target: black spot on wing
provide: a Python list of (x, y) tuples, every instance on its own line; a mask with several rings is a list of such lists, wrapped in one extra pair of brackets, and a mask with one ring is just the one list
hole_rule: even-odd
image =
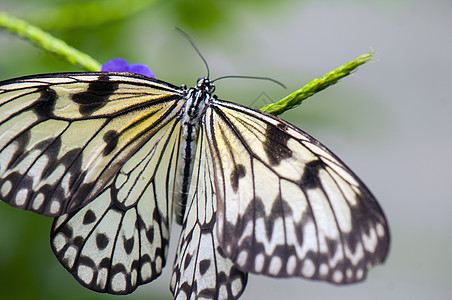
[(116, 147), (118, 143), (119, 136), (117, 131), (113, 130), (110, 130), (104, 134), (103, 139), (106, 144), (105, 149), (104, 147), (103, 154), (104, 156), (108, 156)]
[(301, 188), (312, 189), (316, 188), (321, 185), (320, 184), (319, 175), (319, 171), (324, 167), (322, 162), (319, 160), (314, 160), (307, 163), (304, 168), (303, 173), (301, 180)]
[(80, 256), (79, 259), (78, 264), (81, 265), (86, 266), (92, 269), (93, 270), (95, 270), (96, 266), (95, 262), (90, 258), (86, 256)]
[(238, 188), (239, 179), (244, 177), (246, 175), (246, 171), (245, 167), (241, 164), (237, 164), (234, 169), (231, 173), (230, 178), (232, 186), (234, 192), (237, 192)]
[(130, 255), (133, 249), (134, 243), (134, 237), (129, 238), (131, 239), (124, 239), (124, 248), (126, 252), (126, 253)]
[(185, 257), (184, 268), (185, 271), (189, 266), (192, 259), (192, 256), (191, 255), (187, 253)]
[(150, 244), (152, 244), (154, 240), (154, 228), (149, 228), (151, 229), (146, 230), (146, 236)]
[(199, 262), (199, 266), (200, 274), (203, 275), (206, 273), (209, 268), (211, 264), (211, 263), (210, 259), (204, 259)]
[(283, 124), (278, 124), (278, 127), (271, 124), (267, 124), (266, 133), (265, 132), (266, 139), (263, 144), (265, 152), (266, 153), (271, 165), (279, 165), (282, 160), (292, 157), (292, 151), (287, 147), (287, 143), (290, 138), (290, 136), (283, 131), (288, 127)]
[(79, 110), (80, 114), (85, 115), (91, 115), (92, 113), (106, 105), (108, 100), (113, 93), (117, 90), (118, 86), (118, 82), (112, 82), (109, 80), (109, 76), (105, 74), (101, 74), (97, 80), (90, 82), (86, 91), (72, 95), (72, 100), (78, 104), (79, 104)]
[(89, 209), (85, 214), (84, 217), (83, 221), (83, 225), (85, 225), (93, 223), (96, 219), (96, 217), (93, 211)]
[(48, 87), (44, 88), (46, 89), (41, 90), (41, 94), (38, 100), (34, 106), (33, 105), (33, 110), (36, 114), (38, 116), (41, 118), (46, 118), (50, 116), (48, 115), (51, 115), (58, 97), (57, 96), (56, 92), (52, 89)]
[(70, 239), (73, 237), (73, 231), (71, 227), (67, 225), (63, 225), (65, 226), (62, 226), (59, 230), (64, 236)]
[(110, 268), (111, 264), (111, 259), (107, 257), (106, 257), (104, 258), (103, 258), (99, 264), (99, 269), (106, 269)]
[(79, 236), (78, 236), (74, 237), (74, 238), (72, 242), (74, 246), (78, 249), (81, 249), (85, 241), (83, 237)]
[(99, 250), (102, 250), (106, 248), (109, 242), (109, 241), (108, 237), (104, 234), (102, 233), (98, 233), (96, 236), (96, 244)]

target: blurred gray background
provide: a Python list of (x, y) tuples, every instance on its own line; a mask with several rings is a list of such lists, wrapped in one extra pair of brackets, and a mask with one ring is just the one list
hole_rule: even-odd
[[(231, 79), (217, 82), (217, 94), (221, 98), (252, 106), (263, 91), (275, 102), (309, 81), (362, 54), (375, 50), (375, 58), (352, 75), (306, 101), (303, 105), (284, 114), (283, 118), (311, 134), (333, 151), (354, 170), (373, 192), (386, 213), (392, 233), (392, 246), (386, 263), (371, 270), (366, 282), (342, 287), (300, 279), (272, 279), (251, 274), (242, 299), (452, 299), (452, 195), (451, 191), (452, 103), (450, 92), (452, 73), (452, 4), (451, 0), (347, 1), (320, 0), (316, 1), (131, 1), (137, 11), (105, 21), (99, 16), (60, 18), (70, 1), (1, 1), (0, 9), (33, 22), (102, 62), (118, 56), (127, 59), (132, 63), (144, 63), (150, 66), (158, 78), (177, 84), (193, 85), (199, 76), (206, 75), (202, 62), (187, 42), (171, 29), (176, 25), (191, 35), (209, 63), (212, 78), (229, 74), (269, 76), (286, 83), (287, 90), (264, 81)], [(39, 299), (104, 299), (114, 297), (95, 293), (82, 288), (53, 256), (49, 243), (50, 219), (14, 209), (0, 202), (0, 294), (10, 299), (32, 298)], [(2, 30), (0, 34), (0, 79), (36, 73), (74, 71), (80, 70), (51, 56)], [(176, 227), (171, 242), (170, 256), (163, 275), (153, 283), (140, 287), (135, 293), (120, 299), (170, 299), (169, 281), (177, 238)]]

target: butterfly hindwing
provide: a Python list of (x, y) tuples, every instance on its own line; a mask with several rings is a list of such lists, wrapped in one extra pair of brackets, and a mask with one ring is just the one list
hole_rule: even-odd
[(78, 281), (92, 290), (117, 294), (126, 294), (132, 292), (139, 285), (153, 280), (159, 275), (166, 261), (172, 211), (173, 180), (176, 170), (181, 127), (174, 117), (133, 155), (129, 158), (102, 193), (91, 202), (77, 212), (60, 217), (55, 220), (51, 236), (53, 250), (60, 261)]
[(213, 157), (215, 188), (218, 206), (217, 215), (218, 240), (224, 253), (243, 271), (263, 274), (278, 277), (299, 276), (312, 279), (324, 280), (339, 284), (362, 280), (371, 266), (383, 262), (387, 254), (389, 243), (389, 231), (382, 211), (373, 196), (360, 180), (333, 154), (317, 141), (299, 129), (271, 115), (220, 100), (216, 100), (206, 114), (207, 137)]
[(48, 216), (55, 216), (74, 211), (90, 202), (115, 175), (121, 166), (134, 151), (160, 128), (160, 123), (181, 109), (180, 90), (167, 84), (132, 74), (106, 73), (64, 73), (25, 77), (4, 82), (0, 86), (0, 174), (0, 199), (18, 208), (29, 210)]
[(205, 131), (201, 129), (197, 150), (188, 201), (184, 219), (171, 281), (171, 289), (176, 299), (236, 299), (243, 293), (247, 280), (247, 274), (237, 269), (233, 262), (222, 253), (217, 237), (216, 220), (215, 214), (216, 208), (216, 201), (211, 157), (209, 148), (206, 139)]

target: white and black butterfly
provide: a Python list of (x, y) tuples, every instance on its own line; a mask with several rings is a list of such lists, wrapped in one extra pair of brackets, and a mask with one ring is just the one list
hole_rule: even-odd
[(150, 78), (130, 73), (99, 72), (35, 75), (0, 82), (0, 199), (12, 206), (55, 218), (51, 233), (52, 248), (60, 262), (82, 285), (99, 292), (126, 294), (159, 276), (166, 262), (172, 215), (182, 227), (170, 288), (176, 299), (236, 299), (241, 295), (246, 284), (248, 272), (277, 277), (301, 277), (340, 284), (361, 281), (371, 267), (384, 261), (389, 248), (389, 230), (383, 212), (369, 190), (345, 164), (315, 139), (296, 127), (272, 115), (213, 97), (214, 85), (208, 78), (200, 78), (195, 88), (188, 89)]

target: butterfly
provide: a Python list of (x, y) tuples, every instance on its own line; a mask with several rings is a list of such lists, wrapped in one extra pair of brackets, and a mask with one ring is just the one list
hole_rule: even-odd
[(127, 294), (159, 276), (167, 260), (169, 236), (173, 219), (182, 226), (170, 286), (175, 299), (236, 299), (243, 293), (249, 273), (278, 277), (300, 277), (340, 284), (362, 281), (371, 267), (385, 261), (389, 246), (389, 229), (383, 211), (364, 183), (335, 155), (311, 136), (285, 121), (272, 115), (220, 99), (214, 95), (215, 84), (207, 77), (201, 77), (193, 88), (180, 87), (155, 79), (131, 73), (95, 72), (34, 75), (0, 82), (0, 199), (12, 206), (55, 218), (51, 231), (51, 246), (58, 260), (82, 285), (94, 291), (115, 294)]

